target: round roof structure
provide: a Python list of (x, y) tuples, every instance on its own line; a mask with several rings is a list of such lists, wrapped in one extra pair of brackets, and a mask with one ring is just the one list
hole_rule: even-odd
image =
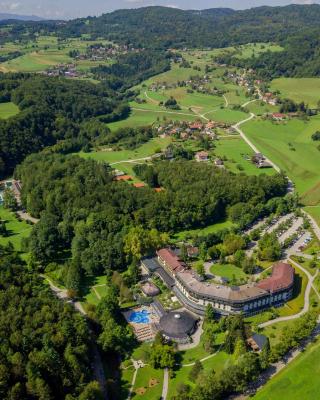
[(168, 337), (181, 339), (186, 337), (193, 333), (195, 327), (196, 319), (190, 314), (184, 311), (180, 312), (169, 312), (162, 316), (159, 322), (160, 328), (163, 334)]

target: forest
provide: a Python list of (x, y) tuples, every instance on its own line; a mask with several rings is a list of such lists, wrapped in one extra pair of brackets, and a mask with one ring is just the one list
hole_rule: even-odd
[(219, 56), (217, 60), (222, 63), (228, 63), (240, 67), (249, 69), (251, 68), (255, 70), (258, 77), (269, 80), (279, 77), (308, 77), (319, 76), (320, 72), (319, 29), (305, 30), (297, 32), (282, 42), (284, 47), (284, 51), (278, 53), (266, 52), (258, 56), (247, 59), (239, 59), (231, 54)]
[[(0, 98), (4, 101), (11, 101), (19, 107), (20, 113), (6, 120), (0, 120), (0, 176), (8, 176), (19, 163), (29, 154), (39, 151), (47, 146), (51, 146), (59, 142), (61, 148), (75, 151), (95, 140), (96, 136), (102, 137), (106, 129), (102, 123), (97, 127), (98, 122), (92, 118), (109, 115), (110, 119), (123, 117), (129, 111), (124, 102), (108, 88), (101, 85), (95, 85), (89, 82), (77, 82), (69, 80), (22, 74), (2, 74), (0, 78)], [(60, 141), (65, 141), (63, 147)]]
[(20, 400), (45, 399), (86, 400), (90, 398), (99, 399), (101, 394), (98, 383), (93, 380), (90, 356), (90, 342), (91, 338), (86, 321), (69, 305), (58, 300), (35, 270), (28, 269), (26, 265), (13, 250), (11, 246), (4, 247), (0, 245), (0, 334), (1, 338), (0, 351), (0, 397), (4, 400)]
[[(204, 226), (221, 220), (232, 207), (240, 207), (247, 221), (251, 222), (257, 214), (249, 214), (244, 205), (248, 203), (252, 207), (263, 212), (263, 205), (271, 199), (285, 194), (288, 180), (282, 175), (250, 177), (243, 175), (237, 176), (225, 170), (220, 170), (211, 166), (188, 161), (170, 162), (159, 162), (155, 168), (156, 180), (165, 189), (159, 193), (150, 188), (137, 189), (125, 183), (114, 181), (109, 166), (75, 156), (51, 155), (46, 154), (31, 155), (16, 169), (16, 177), (22, 180), (22, 204), (35, 217), (41, 217), (40, 221), (34, 228), (26, 245), (38, 261), (45, 264), (53, 260), (65, 251), (72, 251), (71, 281), (79, 282), (86, 275), (110, 274), (112, 270), (123, 270), (138, 258), (155, 250), (159, 243), (163, 245), (161, 233)], [(136, 236), (142, 237), (145, 244), (139, 252), (132, 244)], [(134, 227), (139, 231), (132, 231)]]

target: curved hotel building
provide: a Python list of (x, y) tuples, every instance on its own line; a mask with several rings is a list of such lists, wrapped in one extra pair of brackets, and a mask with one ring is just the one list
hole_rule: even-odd
[(161, 277), (187, 309), (199, 315), (203, 315), (208, 304), (211, 304), (216, 312), (224, 315), (242, 313), (248, 315), (255, 314), (273, 306), (279, 306), (283, 304), (292, 297), (294, 281), (294, 270), (289, 264), (280, 262), (274, 265), (271, 276), (256, 283), (252, 283), (239, 286), (227, 286), (204, 281), (192, 270), (187, 267), (171, 249), (166, 248), (157, 251), (157, 259), (148, 259), (142, 260), (142, 265), (146, 267), (149, 271), (158, 275)]

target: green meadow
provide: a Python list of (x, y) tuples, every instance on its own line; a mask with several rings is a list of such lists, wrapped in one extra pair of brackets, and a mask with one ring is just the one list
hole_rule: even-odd
[(8, 236), (4, 237), (0, 235), (0, 245), (7, 245), (10, 241), (14, 247), (17, 251), (21, 251), (21, 239), (28, 237), (32, 229), (32, 225), (28, 224), (24, 221), (20, 221), (15, 217), (14, 213), (11, 212), (3, 208), (3, 206), (0, 206), (0, 220), (6, 221), (6, 227), (8, 232)]
[(216, 146), (214, 150), (215, 155), (225, 160), (224, 163), (225, 167), (233, 172), (238, 173), (243, 172), (249, 175), (255, 175), (264, 173), (270, 175), (275, 173), (274, 168), (261, 169), (257, 168), (251, 161), (251, 157), (254, 153), (253, 151), (241, 137), (237, 136), (224, 137), (226, 138), (221, 137), (221, 139), (216, 142)]
[[(35, 41), (20, 45), (16, 43), (8, 43), (0, 49), (0, 54), (7, 54), (13, 51), (20, 51), (24, 55), (0, 64), (0, 71), (5, 72), (40, 72), (61, 63), (73, 63), (74, 59), (70, 58), (69, 55), (70, 50), (78, 50), (82, 53), (84, 53), (87, 46), (97, 42), (80, 39), (68, 39), (58, 42), (58, 38), (54, 36), (39, 36)], [(85, 71), (97, 65), (109, 63), (107, 61), (93, 62), (86, 60), (76, 61), (77, 69)], [(99, 40), (99, 43), (108, 43), (104, 40)]]
[(179, 241), (185, 240), (192, 237), (199, 236), (208, 235), (208, 234), (217, 232), (221, 230), (230, 228), (234, 226), (234, 225), (231, 221), (227, 220), (222, 222), (209, 225), (207, 227), (189, 230), (181, 231), (175, 234), (173, 237), (174, 240)]
[(297, 359), (293, 361), (285, 368), (268, 382), (254, 397), (255, 400), (281, 400), (283, 399), (298, 400), (302, 399), (307, 400), (314, 400), (319, 398), (320, 388), (320, 382), (319, 378), (320, 370), (320, 365), (319, 361), (320, 355), (320, 341), (319, 339), (307, 347), (306, 351), (299, 355)]
[(239, 279), (246, 279), (248, 276), (244, 273), (242, 269), (235, 266), (231, 264), (215, 264), (210, 268), (210, 272), (214, 275), (228, 279), (229, 281), (233, 279), (234, 278), (238, 280)]
[(275, 123), (271, 121), (255, 120), (248, 122), (241, 127), (245, 133), (258, 148), (263, 153), (275, 162), (294, 182), (297, 190), (302, 197), (302, 200), (305, 205), (316, 205), (320, 203), (320, 188), (319, 167), (320, 153), (315, 142), (311, 141), (311, 135), (320, 128), (320, 116), (314, 116), (308, 121), (304, 121), (296, 119), (281, 123)]
[(16, 115), (19, 113), (19, 109), (15, 104), (11, 102), (6, 102), (8, 103), (0, 103), (0, 119), (6, 119)]
[(320, 98), (319, 94), (320, 90), (320, 78), (280, 78), (272, 81), (271, 86), (271, 90), (279, 90), (282, 98), (289, 98), (297, 102), (301, 102), (303, 101), (311, 107), (316, 107)]
[(97, 161), (110, 163), (111, 164), (116, 163), (115, 166), (119, 163), (129, 162), (133, 160), (149, 157), (156, 153), (159, 150), (166, 148), (171, 141), (171, 138), (155, 138), (153, 139), (134, 150), (130, 150), (110, 151), (109, 150), (86, 153), (81, 152), (79, 155), (84, 158), (88, 158), (93, 159)]
[(320, 204), (319, 206), (315, 206), (305, 207), (305, 210), (316, 220), (320, 227)]

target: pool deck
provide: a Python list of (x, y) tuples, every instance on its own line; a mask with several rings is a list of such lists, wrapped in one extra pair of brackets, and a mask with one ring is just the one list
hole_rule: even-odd
[[(138, 341), (149, 341), (153, 340), (156, 332), (153, 325), (158, 324), (159, 320), (158, 316), (151, 306), (142, 306), (140, 307), (136, 307), (132, 309), (123, 312), (124, 317), (128, 323), (133, 329), (135, 335)], [(130, 321), (130, 316), (135, 312), (140, 312), (142, 311), (145, 310), (148, 312), (149, 322), (146, 323), (142, 322), (136, 322)]]

